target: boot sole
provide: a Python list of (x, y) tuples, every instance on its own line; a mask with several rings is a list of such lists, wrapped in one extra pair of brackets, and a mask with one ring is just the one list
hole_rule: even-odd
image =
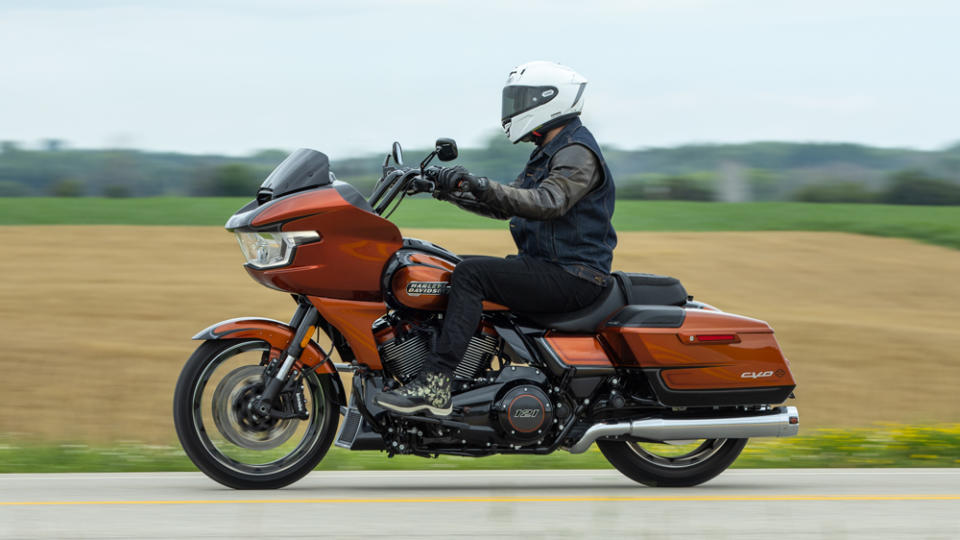
[(414, 414), (425, 410), (436, 416), (449, 416), (452, 412), (452, 404), (444, 409), (437, 408), (429, 405), (418, 405), (407, 407), (381, 402), (378, 398), (374, 401), (379, 405), (384, 408), (401, 414), (408, 415)]

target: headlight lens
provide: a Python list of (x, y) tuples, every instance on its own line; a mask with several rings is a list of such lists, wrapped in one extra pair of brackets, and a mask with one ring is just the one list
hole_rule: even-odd
[(320, 239), (319, 233), (312, 231), (276, 232), (275, 233), (261, 232), (237, 232), (236, 235), (242, 251), (249, 265), (259, 269), (280, 267), (290, 264), (296, 246), (315, 241)]

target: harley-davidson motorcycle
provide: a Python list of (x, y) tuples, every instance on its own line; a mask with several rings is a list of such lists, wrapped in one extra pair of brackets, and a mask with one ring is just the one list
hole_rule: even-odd
[[(549, 454), (560, 449), (582, 454), (595, 442), (607, 460), (630, 479), (651, 486), (694, 486), (715, 477), (733, 463), (751, 437), (785, 437), (798, 433), (798, 409), (777, 405), (792, 397), (796, 382), (768, 324), (694, 301), (677, 279), (647, 274), (614, 272), (614, 281), (591, 306), (570, 313), (519, 313), (486, 301), (483, 316), (455, 373), (451, 416), (399, 415), (376, 405), (375, 397), (416, 377), (441, 326), (452, 271), (461, 257), (428, 241), (404, 237), (388, 217), (406, 196), (434, 192), (438, 167), (428, 165), (435, 156), (444, 162), (457, 158), (456, 144), (443, 138), (419, 166), (405, 168), (398, 143), (384, 161), (383, 173), (368, 200), (350, 184), (335, 179), (325, 154), (304, 148), (293, 153), (267, 177), (253, 200), (230, 217), (225, 229), (236, 234), (251, 278), (268, 287), (291, 294), (297, 307), (289, 323), (263, 318), (237, 318), (213, 324), (192, 338), (204, 341), (184, 365), (174, 395), (174, 418), (180, 443), (199, 469), (218, 482), (237, 489), (279, 488), (302, 478), (322, 460), (332, 443), (345, 449), (431, 457), (439, 455)], [(352, 373), (351, 392), (346, 392), (340, 373)]]

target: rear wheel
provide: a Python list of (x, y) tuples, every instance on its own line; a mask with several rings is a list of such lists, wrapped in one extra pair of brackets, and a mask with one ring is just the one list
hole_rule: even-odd
[(657, 443), (622, 441), (597, 441), (598, 447), (607, 460), (619, 471), (636, 482), (655, 487), (686, 487), (698, 485), (713, 478), (728, 468), (737, 458), (749, 439), (706, 439), (697, 441), (680, 441), (664, 443)]
[[(263, 388), (263, 367), (270, 345), (260, 340), (221, 340), (204, 342), (186, 363), (178, 381), (174, 397), (174, 419), (179, 440), (186, 453), (199, 469), (216, 481), (235, 489), (270, 489), (282, 487), (294, 482), (310, 472), (323, 458), (332, 442), (337, 425), (338, 411), (334, 401), (334, 389), (329, 377), (310, 373), (303, 378), (302, 394), (308, 415), (306, 420), (294, 418), (278, 419), (255, 415), (248, 404)], [(279, 399), (299, 399), (295, 394), (281, 395)]]

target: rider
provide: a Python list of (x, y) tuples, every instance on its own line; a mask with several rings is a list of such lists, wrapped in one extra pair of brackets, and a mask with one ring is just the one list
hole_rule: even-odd
[(502, 304), (517, 312), (571, 312), (592, 304), (610, 282), (611, 256), (617, 240), (611, 221), (615, 197), (614, 182), (596, 140), (578, 118), (582, 109), (586, 79), (568, 67), (549, 62), (535, 61), (513, 68), (503, 89), (502, 126), (511, 142), (531, 142), (536, 145), (523, 172), (509, 187), (471, 174), (460, 166), (443, 168), (438, 176), (435, 196), (482, 215), (510, 221), (510, 228), (519, 253), (503, 258), (480, 256), (463, 259), (452, 272), (449, 302), (436, 345), (417, 378), (399, 389), (379, 394), (377, 401), (381, 406), (406, 415), (424, 411), (443, 416), (452, 413), (451, 394), (453, 374), (481, 320), (483, 299)]

